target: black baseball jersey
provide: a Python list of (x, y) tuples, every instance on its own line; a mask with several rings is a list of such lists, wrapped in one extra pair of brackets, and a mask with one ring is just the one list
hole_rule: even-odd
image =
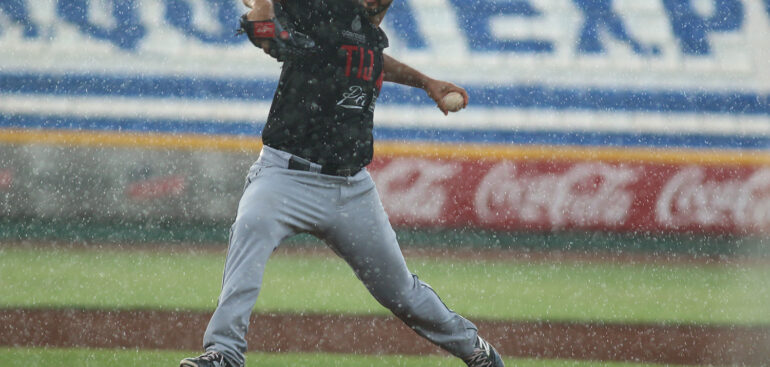
[(370, 22), (364, 8), (352, 0), (284, 0), (283, 5), (284, 21), (292, 22), (296, 30), (310, 36), (319, 46), (319, 56), (299, 61), (285, 62), (262, 137), (264, 144), (293, 154), (328, 167), (358, 170), (371, 162), (373, 154), (373, 114), (375, 105), (383, 80), (383, 51), (388, 45), (387, 37), (381, 29)]

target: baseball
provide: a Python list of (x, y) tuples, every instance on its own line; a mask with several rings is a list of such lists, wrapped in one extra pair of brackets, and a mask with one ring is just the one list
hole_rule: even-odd
[(463, 108), (464, 104), (464, 97), (460, 93), (456, 92), (450, 92), (442, 98), (442, 104), (448, 111), (453, 112), (458, 111)]

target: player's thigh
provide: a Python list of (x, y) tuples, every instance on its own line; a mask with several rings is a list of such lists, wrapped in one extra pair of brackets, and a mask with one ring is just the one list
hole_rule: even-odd
[(325, 235), (326, 240), (336, 253), (340, 256), (352, 267), (356, 274), (375, 297), (382, 302), (381, 297), (391, 298), (392, 293), (400, 293), (412, 287), (414, 283), (412, 276), (408, 269), (402, 253), (397, 241), (396, 235), (391, 226), (376, 191), (373, 187), (354, 202), (342, 207), (335, 223)]
[(239, 202), (237, 211), (236, 222), (244, 222), (245, 225), (250, 225), (262, 221), (272, 222), (278, 220), (280, 206), (283, 196), (287, 196), (288, 192), (281, 192), (280, 188), (283, 184), (278, 178), (267, 175), (262, 172), (264, 169), (260, 167), (256, 173), (250, 172), (243, 193)]
[(324, 208), (320, 206), (319, 193), (309, 193), (307, 187), (290, 174), (285, 173), (286, 169), (268, 166), (260, 169), (255, 173), (249, 175), (244, 191), (239, 203), (235, 222), (232, 229), (235, 233), (242, 232), (247, 232), (270, 237), (279, 240), (298, 232), (307, 231), (313, 228), (315, 223), (322, 215)]

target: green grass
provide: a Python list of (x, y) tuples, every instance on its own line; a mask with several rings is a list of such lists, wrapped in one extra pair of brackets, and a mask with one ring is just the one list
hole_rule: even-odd
[[(46, 367), (69, 366), (87, 367), (116, 366), (167, 367), (177, 365), (180, 359), (196, 354), (195, 352), (131, 350), (109, 349), (44, 349), (40, 348), (24, 349), (0, 348), (0, 360), (4, 367)], [(421, 366), (444, 367), (458, 367), (463, 364), (453, 357), (429, 356), (374, 356), (352, 355), (310, 354), (278, 354), (248, 353), (247, 358), (247, 365), (266, 367), (379, 367), (414, 367)], [(524, 367), (591, 367), (595, 366), (616, 367), (640, 367), (655, 366), (648, 364), (592, 362), (563, 360), (508, 359), (506, 364)]]
[[(457, 312), (473, 318), (533, 320), (595, 320), (629, 322), (747, 323), (770, 323), (770, 266), (750, 266), (553, 263), (533, 263), (494, 261), (464, 262), (435, 259), (416, 258), (408, 260), (411, 270), (434, 287), (445, 302)], [(224, 253), (151, 250), (133, 251), (42, 248), (0, 247), (0, 307), (29, 307), (148, 308), (214, 310), (220, 285)], [(263, 291), (256, 307), (258, 311), (326, 312), (368, 314), (388, 314), (368, 294), (345, 263), (332, 257), (290, 256), (276, 253), (268, 264)]]

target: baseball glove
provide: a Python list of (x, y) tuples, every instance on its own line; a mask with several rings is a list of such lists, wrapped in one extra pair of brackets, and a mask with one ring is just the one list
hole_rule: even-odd
[(246, 34), (251, 42), (257, 47), (262, 48), (262, 41), (268, 41), (269, 45), (269, 54), (279, 61), (288, 61), (312, 57), (318, 50), (316, 43), (308, 36), (292, 28), (291, 22), (284, 20), (282, 21), (278, 15), (282, 13), (279, 4), (275, 4), (275, 10), (277, 17), (269, 20), (259, 21), (252, 21), (247, 19), (246, 13), (240, 19), (240, 27), (237, 34)]

